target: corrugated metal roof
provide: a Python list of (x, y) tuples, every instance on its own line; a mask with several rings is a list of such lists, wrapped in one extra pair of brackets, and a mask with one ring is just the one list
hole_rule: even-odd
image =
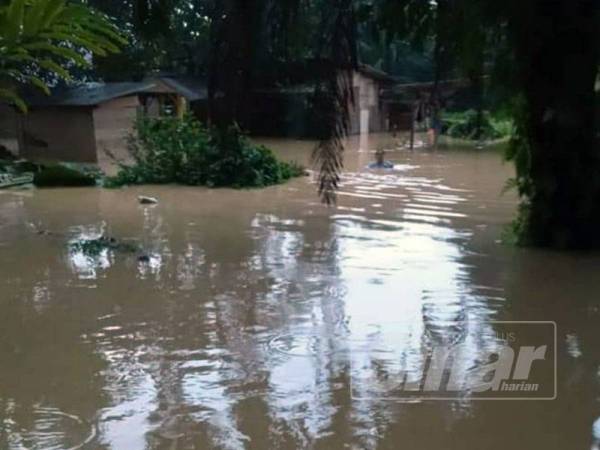
[(162, 82), (178, 94), (184, 97), (191, 102), (208, 98), (207, 88), (201, 80), (190, 77), (176, 76), (158, 76), (139, 82), (86, 83), (70, 87), (64, 87), (53, 90), (51, 95), (47, 96), (37, 91), (32, 91), (25, 95), (26, 102), (32, 107), (49, 106), (94, 106), (114, 99), (131, 95), (146, 93), (152, 93), (157, 86), (157, 82)]
[(86, 83), (72, 87), (61, 88), (53, 91), (51, 96), (47, 96), (42, 93), (36, 93), (31, 95), (25, 96), (27, 104), (34, 107), (45, 106), (93, 106), (118, 98), (145, 92), (153, 88), (155, 84), (148, 82), (122, 82), (118, 83)]
[(176, 91), (180, 95), (184, 97), (191, 102), (206, 99), (208, 98), (208, 93), (206, 85), (199, 79), (191, 77), (179, 76), (162, 76), (157, 78)]

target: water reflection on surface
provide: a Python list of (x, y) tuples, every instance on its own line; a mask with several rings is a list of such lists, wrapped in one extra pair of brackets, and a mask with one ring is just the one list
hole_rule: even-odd
[[(386, 156), (397, 164), (394, 171), (372, 171), (365, 168), (374, 156), (351, 141), (337, 208), (321, 206), (309, 177), (260, 191), (209, 190), (179, 187), (147, 187), (116, 191), (89, 189), (13, 191), (0, 194), (0, 267), (3, 277), (0, 324), (0, 449), (135, 449), (273, 448), (552, 449), (591, 448), (594, 421), (600, 414), (598, 341), (600, 258), (515, 249), (497, 244), (503, 228), (516, 208), (513, 196), (499, 196), (511, 168), (501, 165), (499, 153), (469, 150), (391, 151)], [(353, 377), (353, 367), (367, 363), (390, 370), (422, 371), (431, 345), (466, 342), (458, 361), (461, 374), (468, 375), (479, 352), (498, 345), (492, 322), (496, 320), (554, 320), (559, 322), (559, 400), (549, 403), (471, 402), (468, 391), (452, 402), (385, 403), (371, 397), (377, 380)], [(69, 241), (105, 235), (137, 243), (137, 253), (108, 249), (92, 257), (69, 248)], [(284, 158), (306, 162), (312, 145), (306, 142), (268, 141)], [(380, 135), (361, 147), (396, 146), (394, 139)], [(141, 193), (161, 199), (157, 206), (139, 206), (135, 198)]]

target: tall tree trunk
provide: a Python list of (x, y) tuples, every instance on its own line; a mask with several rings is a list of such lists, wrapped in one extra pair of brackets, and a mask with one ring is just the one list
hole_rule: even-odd
[(471, 83), (473, 87), (475, 95), (477, 117), (476, 115), (476, 127), (475, 136), (474, 136), (476, 140), (481, 140), (482, 136), (484, 119), (484, 88), (483, 71), (483, 67), (481, 67), (481, 70), (476, 72), (471, 75)]
[(526, 106), (524, 129), (526, 142), (529, 148), (529, 162), (518, 176), (529, 178), (528, 204), (524, 207), (522, 220), (525, 237), (533, 245), (567, 248), (583, 248), (600, 247), (600, 149), (595, 131), (596, 97), (594, 87), (598, 69), (599, 36), (598, 25), (599, 8), (597, 0), (536, 0), (526, 3), (529, 9), (521, 8), (514, 24), (516, 53)]
[(258, 27), (259, 19), (262, 10), (257, 0), (229, 0), (228, 16), (226, 20), (226, 35), (227, 43), (224, 56), (227, 73), (221, 74), (226, 81), (223, 87), (225, 98), (226, 113), (228, 121), (244, 124), (246, 118), (249, 100), (249, 94), (251, 89), (254, 58), (254, 46), (257, 38), (256, 34), (260, 32)]
[(208, 125), (212, 125), (216, 118), (216, 106), (215, 102), (217, 86), (218, 68), (218, 56), (220, 37), (217, 15), (218, 13), (216, 6), (211, 13), (211, 25), (209, 31), (208, 59), (207, 82), (207, 103), (206, 120)]
[[(214, 122), (226, 125), (236, 122), (244, 124), (248, 114), (255, 61), (257, 36), (260, 32), (260, 25), (265, 1), (257, 0), (219, 0), (215, 5), (212, 18), (208, 81), (209, 103), (209, 115)], [(217, 103), (217, 90), (220, 98)]]
[(447, 0), (440, 0), (437, 4), (437, 8), (435, 22), (434, 65), (434, 91), (437, 91), (439, 83), (443, 77), (446, 69), (448, 38), (447, 31), (448, 29), (447, 22), (449, 14), (449, 6)]

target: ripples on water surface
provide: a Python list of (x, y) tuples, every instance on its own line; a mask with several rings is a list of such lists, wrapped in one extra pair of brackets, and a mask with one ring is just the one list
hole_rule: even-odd
[[(510, 221), (516, 204), (512, 195), (499, 196), (510, 171), (496, 152), (398, 150), (387, 154), (398, 165), (393, 172), (364, 170), (373, 155), (350, 148), (337, 208), (322, 207), (308, 178), (259, 191), (208, 190), (179, 187), (147, 187), (118, 191), (84, 189), (0, 192), (0, 268), (2, 275), (0, 330), (0, 449), (146, 449), (265, 448), (550, 449), (590, 449), (595, 418), (600, 417), (598, 340), (600, 264), (599, 258), (515, 249), (497, 244), (504, 225)], [(444, 343), (467, 339), (473, 351), (460, 356), (461, 367), (467, 372), (479, 347), (489, 345), (495, 320), (556, 320), (559, 324), (559, 400), (552, 402), (471, 402), (467, 396), (452, 402), (395, 403), (357, 398), (371, 387), (355, 381), (351, 391), (352, 363), (371, 357), (383, 362), (395, 351), (411, 370), (419, 371), (425, 363), (423, 342)], [(140, 244), (146, 257), (110, 249), (91, 257), (68, 246), (73, 239), (98, 237), (103, 233)], [(310, 149), (309, 143), (269, 141), (285, 158), (305, 161)], [(135, 200), (142, 193), (160, 198), (160, 205), (142, 207)]]

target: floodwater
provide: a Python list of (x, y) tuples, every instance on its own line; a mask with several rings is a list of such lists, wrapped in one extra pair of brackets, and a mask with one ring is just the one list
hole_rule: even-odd
[[(244, 191), (152, 186), (122, 190), (68, 189), (9, 191), (0, 192), (0, 449), (112, 449), (116, 450), (251, 449), (407, 449), (412, 450), (591, 449), (594, 426), (600, 436), (600, 296), (600, 257), (518, 249), (500, 243), (503, 227), (512, 220), (516, 204), (514, 194), (500, 195), (505, 182), (513, 173), (496, 151), (467, 149), (405, 150), (389, 136), (375, 136), (365, 143), (349, 142), (344, 176), (337, 208), (321, 206), (309, 176), (269, 189)], [(382, 389), (372, 396), (369, 379), (357, 374), (365, 360), (384, 362), (398, 356), (410, 367), (423, 366), (426, 340), (467, 336), (471, 350), (457, 357), (464, 368), (472, 366), (478, 348), (490, 344), (495, 321), (557, 321), (558, 398), (553, 401), (475, 401), (467, 390), (451, 401), (389, 399)], [(104, 235), (138, 244), (143, 255), (109, 248), (91, 256), (68, 244), (74, 240)], [(284, 158), (306, 161), (312, 144), (304, 142), (267, 140)], [(382, 146), (391, 149), (386, 157), (398, 165), (392, 172), (365, 169), (374, 156), (366, 150)], [(141, 206), (135, 198), (141, 194), (158, 197), (159, 205)]]

